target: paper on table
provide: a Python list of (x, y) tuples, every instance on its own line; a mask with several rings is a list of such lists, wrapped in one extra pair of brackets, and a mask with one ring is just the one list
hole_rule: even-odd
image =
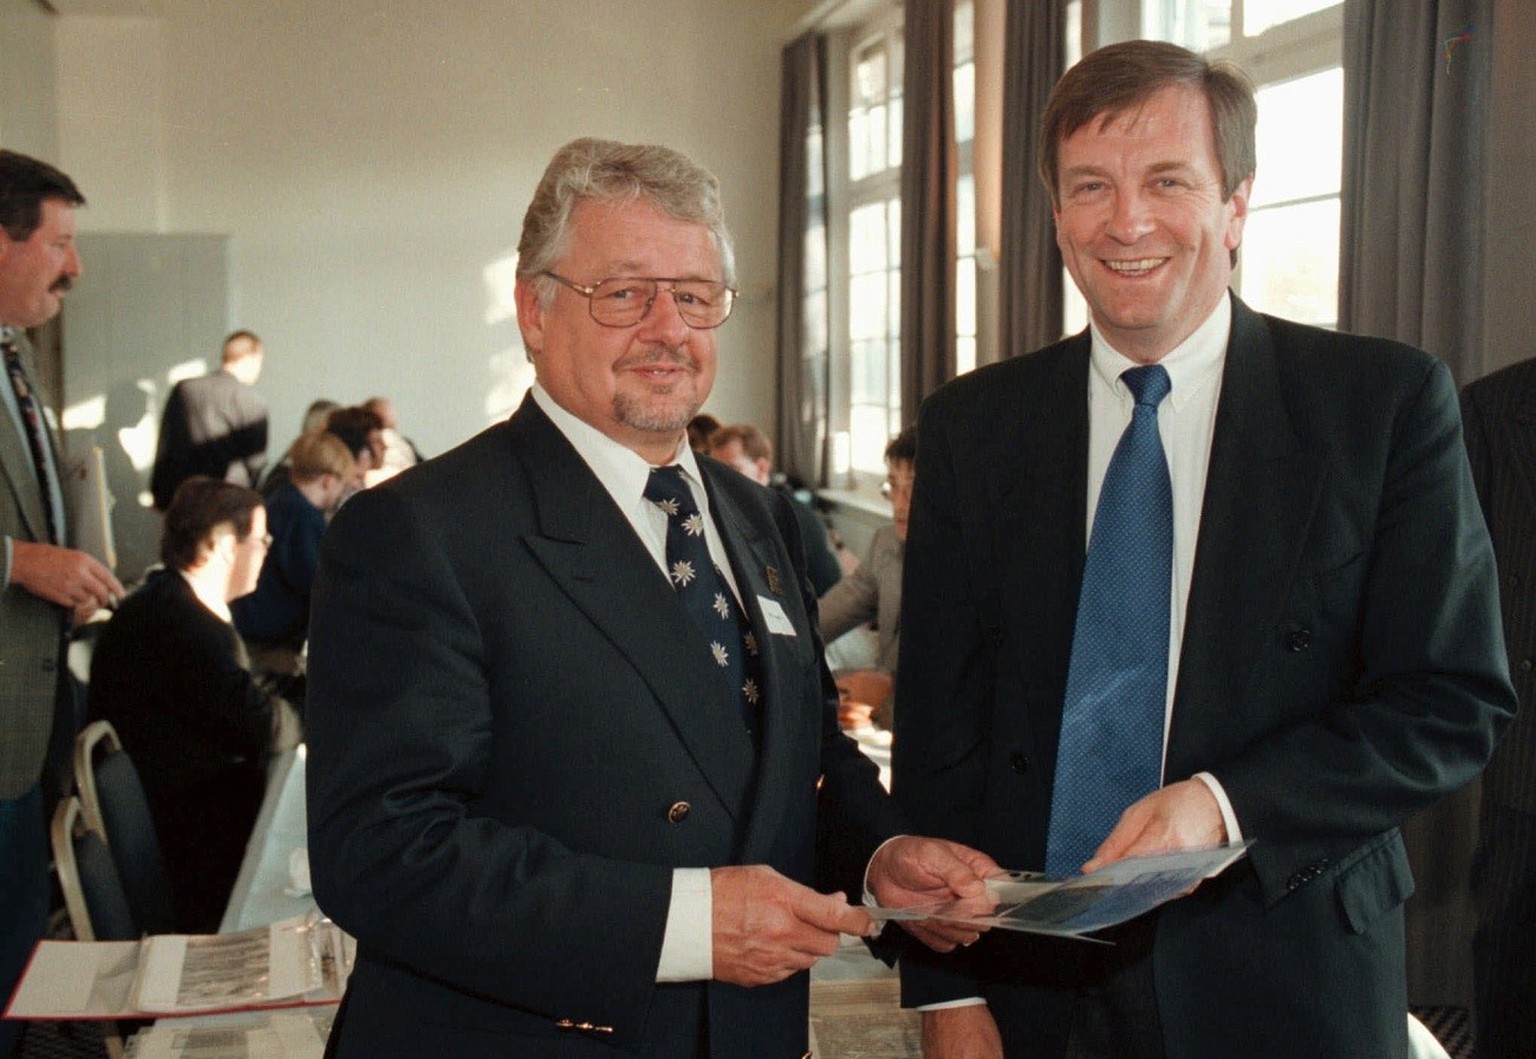
[(85, 943), (43, 941), (37, 948), (10, 1001), (5, 1016), (11, 1018), (61, 1019), (98, 1017), (127, 1009), (136, 973), (139, 943), (134, 941)]
[(1087, 875), (1054, 878), (1031, 872), (1006, 871), (988, 879), (987, 898), (897, 909), (868, 908), (875, 920), (940, 919), (1014, 931), (1061, 936), (1080, 936), (1128, 921), (1186, 893), (1205, 879), (1215, 876), (1244, 856), (1251, 842), (1142, 857), (1125, 858)]

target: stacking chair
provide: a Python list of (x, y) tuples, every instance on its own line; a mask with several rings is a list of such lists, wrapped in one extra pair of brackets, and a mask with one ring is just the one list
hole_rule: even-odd
[(164, 857), (138, 773), (110, 722), (96, 721), (87, 726), (76, 740), (74, 770), (82, 810), (88, 828), (103, 835), (140, 933), (173, 933), (175, 928)]
[[(111, 854), (101, 833), (90, 828), (84, 818), (80, 799), (73, 794), (58, 804), (51, 826), (51, 839), (56, 873), (76, 939), (84, 941), (111, 941), (136, 940), (140, 934)], [(120, 1029), (116, 1023), (106, 1023), (102, 1039), (110, 1059), (121, 1059), (124, 1053)]]

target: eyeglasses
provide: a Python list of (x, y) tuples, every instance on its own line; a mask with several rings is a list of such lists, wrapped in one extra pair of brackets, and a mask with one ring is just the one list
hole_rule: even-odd
[(586, 297), (591, 317), (601, 325), (615, 328), (633, 326), (646, 317), (661, 291), (669, 292), (683, 321), (692, 329), (713, 329), (724, 323), (731, 313), (737, 291), (724, 283), (692, 279), (625, 277), (605, 279), (590, 287), (581, 285), (549, 271), (540, 274)]
[(914, 478), (910, 475), (896, 477), (889, 477), (882, 482), (880, 488), (881, 496), (886, 499), (890, 499), (898, 493), (910, 496), (914, 483)]

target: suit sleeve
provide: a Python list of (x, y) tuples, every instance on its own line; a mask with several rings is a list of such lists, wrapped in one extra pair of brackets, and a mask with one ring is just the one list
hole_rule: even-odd
[(162, 414), (156, 452), (151, 474), (151, 490), (155, 508), (163, 512), (168, 508), (176, 487), (184, 476), (181, 462), (191, 445), (183, 389), (178, 383), (171, 391)]
[(389, 491), (371, 489), (350, 500), (326, 533), (313, 602), (307, 719), (310, 845), (314, 890), (320, 906), (359, 941), (361, 953), (400, 965), (451, 988), (555, 1018), (575, 1008), (594, 1021), (615, 1027), (615, 1043), (636, 1038), (652, 996), (672, 879), (671, 869), (576, 853), (544, 833), (478, 812), (497, 738), (479, 623), (435, 529), (412, 503)]
[[(985, 726), (993, 693), (996, 649), (990, 639), (985, 597), (977, 592), (970, 565), (973, 554), (962, 533), (961, 504), (946, 419), (932, 400), (924, 405), (920, 418), (916, 476), (903, 569), (901, 635), (893, 744), (893, 790), (900, 810), (916, 833), (938, 836), (979, 848), (979, 818), (985, 787)], [(901, 958), (902, 1005), (912, 1007), (981, 995), (980, 983), (966, 971), (967, 950), (944, 956), (912, 944)]]
[(1291, 646), (1296, 666), (1317, 666), (1315, 680), (1337, 672), (1331, 700), (1309, 710), (1302, 693), (1293, 720), (1210, 768), (1226, 789), (1245, 832), (1261, 840), (1251, 856), (1269, 895), (1283, 895), (1295, 859), (1280, 851), (1332, 837), (1364, 836), (1382, 832), (1475, 777), (1516, 709), (1503, 646), (1493, 554), (1468, 465), (1454, 387), (1444, 365), (1433, 361), (1396, 404), (1372, 530), (1362, 552), (1336, 570), (1321, 571), (1299, 588), (1317, 596), (1317, 625)]
[(822, 637), (825, 642), (831, 642), (851, 630), (874, 619), (878, 595), (878, 583), (867, 556), (865, 561), (835, 584), (821, 598), (818, 605), (820, 613), (819, 624)]

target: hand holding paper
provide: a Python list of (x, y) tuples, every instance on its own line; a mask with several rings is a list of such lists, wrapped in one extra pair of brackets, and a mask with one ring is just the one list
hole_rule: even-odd
[[(989, 911), (992, 904), (987, 895), (985, 877), (1000, 870), (995, 861), (984, 853), (947, 840), (914, 836), (899, 836), (883, 845), (871, 860), (867, 875), (867, 885), (882, 907), (896, 909), (956, 902), (959, 909), (974, 901), (977, 914)], [(975, 941), (985, 926), (934, 919), (902, 920), (902, 926), (934, 951), (947, 952)]]
[(1189, 779), (1157, 790), (1129, 806), (1091, 859), (1083, 865), (1083, 872), (1090, 872), (1127, 857), (1159, 854), (1189, 849), (1204, 849), (1224, 843), (1228, 838), (1218, 803), (1207, 785), (1199, 779)]

